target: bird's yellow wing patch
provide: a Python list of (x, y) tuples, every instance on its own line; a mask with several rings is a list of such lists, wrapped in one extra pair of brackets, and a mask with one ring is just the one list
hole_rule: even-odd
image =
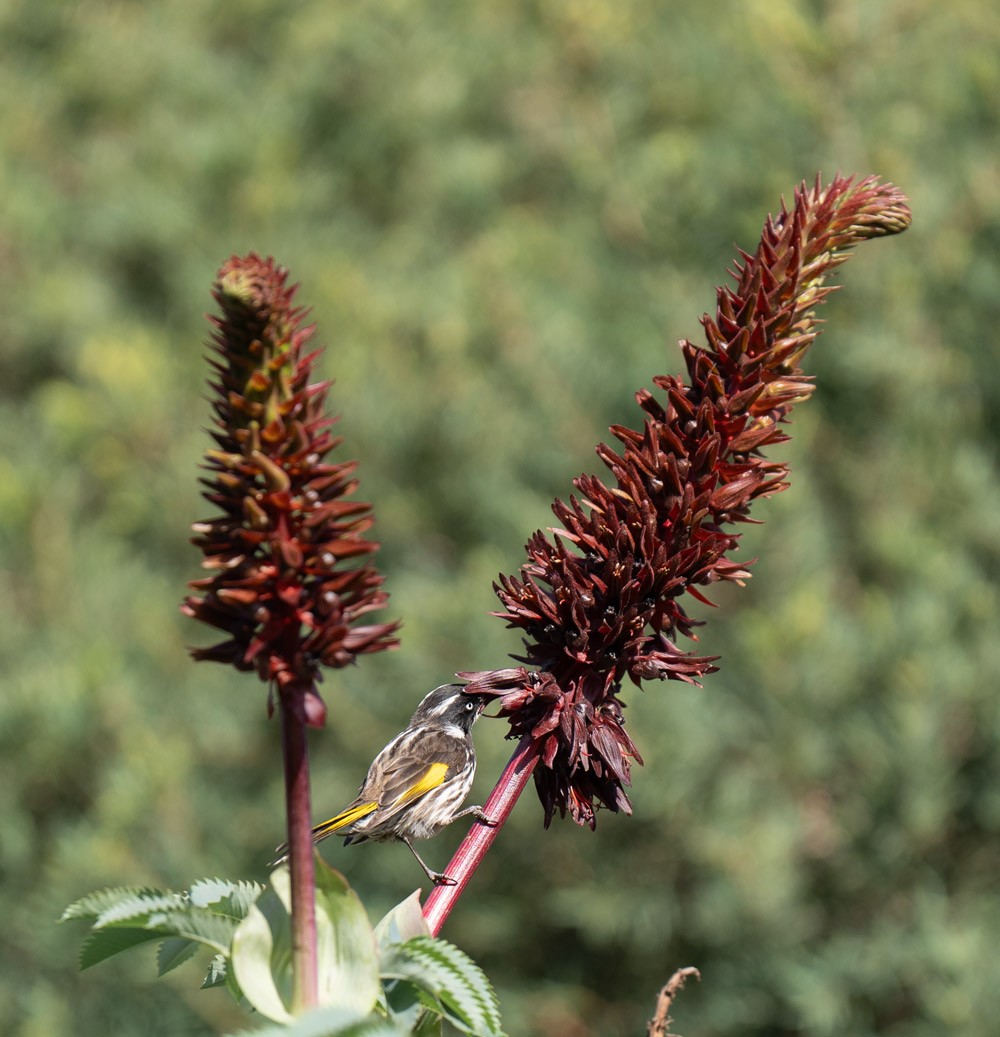
[(449, 769), (448, 764), (441, 762), (437, 762), (430, 765), (419, 780), (407, 789), (399, 798), (398, 803), (403, 804), (411, 801), (439, 786), (443, 783)]
[(378, 802), (367, 802), (355, 805), (332, 818), (316, 826), (312, 830), (314, 839), (318, 839), (335, 832), (369, 815), (378, 808)]

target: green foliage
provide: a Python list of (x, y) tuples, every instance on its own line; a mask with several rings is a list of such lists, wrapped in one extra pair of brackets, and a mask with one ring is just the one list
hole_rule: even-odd
[[(283, 838), (278, 735), (252, 682), (187, 661), (184, 645), (203, 636), (175, 610), (198, 566), (187, 525), (204, 514), (194, 468), (207, 443), (202, 351), (210, 278), (227, 255), (254, 247), (289, 264), (318, 320), (347, 456), (359, 458), (403, 647), (324, 684), (332, 722), (312, 740), (317, 816), (349, 800), (374, 752), (405, 722), (421, 693), (459, 670), (497, 666), (519, 645), (488, 613), (494, 576), (517, 566), (528, 533), (551, 522), (547, 503), (587, 469), (609, 422), (633, 420), (632, 391), (679, 364), (673, 341), (696, 332), (736, 241), (751, 247), (765, 212), (816, 169), (882, 173), (911, 193), (916, 222), (902, 239), (870, 245), (849, 266), (809, 362), (818, 390), (791, 427), (792, 489), (762, 507), (741, 555), (759, 560), (749, 587), (720, 596), (699, 647), (723, 659), (702, 691), (665, 685), (629, 694), (628, 725), (647, 764), (635, 772), (634, 818), (601, 815), (595, 834), (558, 824), (544, 834), (529, 795), (516, 811), (445, 930), (496, 982), (508, 1031), (529, 1037), (622, 1037), (642, 1032), (657, 990), (676, 965), (699, 965), (704, 979), (677, 999), (674, 1029), (687, 1035), (993, 1037), (1000, 999), (991, 968), (999, 925), (1000, 767), (997, 443), (1000, 439), (998, 112), (1000, 28), (989, 0), (907, 4), (876, 2), (492, 3), (41, 3), (13, 0), (1, 8), (0, 263), (5, 289), (0, 361), (0, 906), (0, 1033), (14, 1037), (126, 1034), (209, 1036), (246, 1027), (245, 1013), (217, 991), (189, 995), (188, 968), (156, 979), (139, 953), (77, 975), (77, 942), (46, 922), (86, 891), (109, 885), (183, 889), (192, 874), (265, 875), (271, 848)], [(377, 917), (413, 887), (413, 861), (403, 846), (324, 847)], [(487, 720), (477, 726), (480, 801), (511, 750)], [(458, 831), (427, 844), (430, 862), (444, 865)]]
[[(250, 882), (231, 883), (218, 879), (197, 881), (187, 893), (129, 888), (104, 890), (81, 898), (64, 911), (61, 921), (79, 919), (92, 921), (92, 928), (81, 949), (79, 964), (83, 970), (127, 949), (158, 939), (162, 940), (157, 954), (158, 974), (162, 976), (193, 956), (200, 945), (207, 947), (219, 956), (227, 957), (236, 934), (253, 911), (264, 887)], [(216, 985), (226, 978), (214, 959), (209, 981), (204, 985)]]
[[(316, 907), (318, 992), (320, 1003), (337, 1005), (359, 1018), (371, 1013), (380, 995), (378, 959), (375, 935), (362, 905), (341, 875), (317, 860), (316, 873)], [(271, 874), (272, 893), (265, 893), (251, 908), (233, 936), (231, 952), (233, 973), (241, 990), (254, 1009), (269, 1018), (283, 1022), (291, 1022), (290, 1003), (292, 954), (290, 921), (291, 905), (288, 869), (284, 866)]]
[[(502, 1033), (497, 999), (485, 976), (465, 954), (451, 944), (425, 936), (419, 936), (393, 946), (382, 960), (382, 972), (385, 977), (404, 981), (433, 996), (440, 1012), (455, 1026), (467, 1033), (487, 1037)], [(420, 1003), (426, 1007), (426, 1003), (422, 998)]]
[(439, 1034), (444, 1020), (463, 1032), (484, 1037), (503, 1037), (496, 993), (481, 969), (465, 954), (447, 941), (430, 937), (421, 909), (418, 890), (388, 912), (374, 929), (380, 948), (380, 973), (385, 986), (385, 1003), (391, 1018), (407, 1032), (422, 1037)]
[(81, 969), (144, 943), (161, 939), (157, 960), (160, 977), (190, 958), (201, 944), (215, 952), (203, 988), (227, 985), (235, 1000), (280, 1025), (254, 1033), (304, 1037), (376, 1037), (386, 1034), (422, 1037), (440, 1033), (443, 1020), (473, 1037), (503, 1037), (496, 994), (483, 973), (468, 956), (446, 941), (430, 937), (419, 908), (419, 890), (396, 906), (373, 929), (359, 899), (341, 875), (318, 860), (316, 870), (317, 973), (320, 1009), (294, 1017), (290, 1009), (292, 980), (290, 881), (287, 865), (271, 873), (271, 890), (254, 883), (200, 880), (186, 893), (130, 888), (104, 890), (79, 899), (64, 911), (61, 921), (84, 920), (92, 922), (80, 956)]

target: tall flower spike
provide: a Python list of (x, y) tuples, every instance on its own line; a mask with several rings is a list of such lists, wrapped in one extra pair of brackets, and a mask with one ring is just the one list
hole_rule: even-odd
[(792, 206), (767, 219), (755, 254), (740, 253), (731, 273), (736, 286), (718, 288), (716, 315), (701, 318), (707, 345), (680, 342), (689, 378), (654, 377), (659, 396), (643, 388), (635, 396), (645, 416), (641, 430), (614, 425), (610, 430), (621, 446), (598, 445), (597, 454), (611, 473), (612, 483), (584, 474), (573, 481), (579, 495), (552, 504), (561, 528), (533, 534), (527, 544), (528, 560), (516, 576), (500, 576), (494, 587), (504, 609), (494, 614), (525, 633), (525, 654), (516, 658), (532, 667), (462, 674), (471, 680), (470, 690), (497, 695), (512, 737), (531, 740), (539, 759), (533, 775), (548, 825), (556, 810), (594, 828), (596, 807), (629, 812), (630, 762), (642, 762), (624, 727), (621, 682), (666, 678), (695, 683), (714, 668), (712, 658), (685, 652), (676, 645), (678, 633), (695, 641), (694, 626), (681, 601), (686, 593), (707, 602), (700, 589), (721, 580), (743, 583), (750, 572), (728, 558), (740, 541), (732, 526), (747, 521), (752, 502), (787, 488), (787, 465), (765, 459), (763, 449), (788, 439), (781, 427), (793, 405), (808, 398), (814, 387), (798, 363), (819, 332), (813, 310), (834, 289), (823, 282), (859, 241), (904, 231), (911, 219), (905, 196), (890, 183), (836, 177), (828, 187), (800, 185)]
[(329, 431), (333, 421), (324, 410), (330, 382), (309, 382), (318, 352), (302, 353), (315, 328), (301, 325), (306, 311), (291, 304), (298, 286), (286, 286), (287, 271), (252, 253), (230, 259), (219, 271), (213, 293), (223, 315), (214, 318), (212, 403), (216, 449), (205, 452), (205, 498), (219, 510), (217, 517), (195, 524), (193, 543), (204, 552), (203, 566), (211, 574), (193, 582), (181, 611), (226, 633), (226, 638), (212, 647), (193, 649), (194, 659), (228, 662), (240, 670), (253, 670), (274, 689), (292, 685), (311, 689), (304, 699), (305, 719), (313, 726), (323, 725), (326, 710), (315, 688), (322, 666), (343, 667), (360, 654), (394, 647), (396, 623), (361, 623), (368, 614), (386, 606), (381, 577), (371, 565), (359, 562), (379, 547), (362, 536), (372, 523), (369, 504), (346, 499), (356, 490), (355, 462), (328, 463), (323, 458), (341, 442)]

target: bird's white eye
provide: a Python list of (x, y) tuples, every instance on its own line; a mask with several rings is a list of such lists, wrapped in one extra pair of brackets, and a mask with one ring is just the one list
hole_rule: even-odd
[(474, 708), (475, 704), (472, 700), (468, 700), (465, 706), (466, 710), (471, 710)]

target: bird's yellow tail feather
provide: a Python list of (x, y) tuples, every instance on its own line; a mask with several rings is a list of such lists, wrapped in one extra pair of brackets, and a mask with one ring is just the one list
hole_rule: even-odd
[(330, 819), (312, 828), (313, 840), (317, 842), (374, 812), (378, 806), (378, 802), (366, 802), (351, 807)]

